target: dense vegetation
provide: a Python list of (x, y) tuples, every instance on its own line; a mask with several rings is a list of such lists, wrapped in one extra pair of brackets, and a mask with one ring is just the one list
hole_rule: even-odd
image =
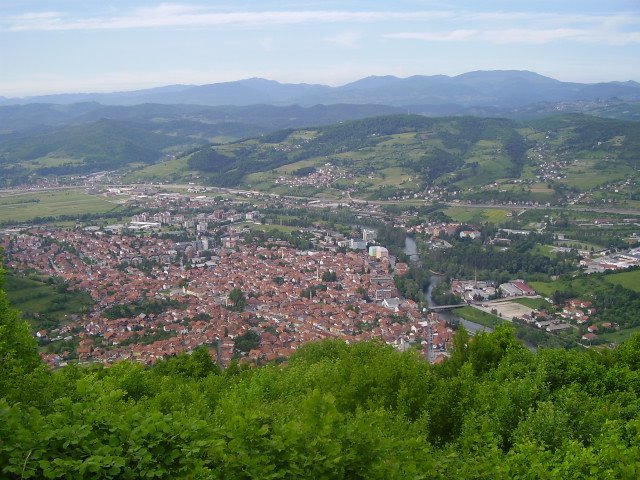
[(9, 306), (4, 293), (0, 294), (0, 471), (3, 478), (121, 478), (350, 478), (637, 478), (640, 456), (640, 335), (613, 351), (579, 351), (543, 350), (534, 355), (516, 341), (509, 326), (469, 339), (463, 330), (456, 335), (451, 359), (438, 366), (429, 365), (414, 352), (401, 353), (379, 343), (360, 343), (349, 346), (336, 340), (305, 345), (285, 364), (246, 370), (233, 364), (222, 373), (204, 348), (160, 362), (149, 368), (126, 362), (106, 368), (98, 365), (86, 368), (70, 366), (51, 372), (41, 364), (27, 326)]
[[(155, 163), (162, 157), (162, 149), (173, 145), (190, 143), (188, 139), (171, 137), (143, 130), (133, 124), (109, 120), (101, 120), (91, 124), (68, 127), (31, 134), (27, 136), (17, 135), (6, 140), (0, 148), (0, 167), (16, 176), (20, 172), (33, 173), (44, 176), (53, 175), (85, 174), (103, 170), (114, 170), (130, 163)], [(28, 162), (35, 161), (44, 157), (63, 159), (62, 163), (45, 161), (27, 166)]]
[(428, 268), (445, 274), (453, 278), (473, 278), (476, 274), (478, 278), (494, 280), (500, 283), (520, 277), (543, 276), (558, 275), (575, 270), (577, 255), (572, 253), (558, 254), (553, 257), (541, 254), (536, 250), (537, 246), (552, 243), (554, 236), (547, 234), (532, 234), (527, 236), (513, 235), (510, 247), (503, 249), (483, 245), (482, 239), (489, 237), (493, 230), (483, 231), (483, 236), (473, 241), (455, 236), (445, 237), (454, 244), (455, 248), (444, 251), (440, 250), (432, 250), (423, 256), (423, 261)]
[(145, 299), (134, 303), (126, 304), (117, 304), (104, 310), (101, 314), (106, 318), (110, 319), (125, 318), (132, 318), (141, 314), (150, 314), (157, 315), (171, 308), (181, 307), (181, 303), (177, 300), (173, 299), (163, 299), (158, 301)]
[(34, 274), (27, 276), (14, 272), (6, 274), (5, 283), (5, 290), (11, 303), (22, 312), (22, 316), (30, 323), (32, 330), (37, 331), (43, 329), (51, 330), (60, 327), (66, 320), (67, 316), (86, 312), (93, 301), (87, 293), (79, 290), (69, 290), (68, 286), (55, 277), (44, 277)]

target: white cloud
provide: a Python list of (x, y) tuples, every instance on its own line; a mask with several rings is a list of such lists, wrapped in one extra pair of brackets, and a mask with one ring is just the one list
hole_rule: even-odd
[(403, 32), (384, 34), (384, 38), (428, 41), (433, 42), (460, 42), (481, 41), (500, 44), (508, 44), (512, 43), (523, 44), (545, 44), (560, 41), (573, 41), (583, 43), (589, 43), (605, 45), (626, 45), (640, 43), (640, 32), (619, 32), (603, 30), (595, 30), (575, 28), (542, 29), (528, 28), (509, 28), (507, 29), (483, 30), (467, 30), (461, 29), (442, 32)]
[(206, 8), (172, 4), (162, 4), (156, 7), (137, 9), (126, 15), (109, 17), (72, 18), (60, 13), (52, 12), (20, 15), (7, 18), (4, 22), (4, 29), (13, 31), (50, 30), (92, 30), (173, 27), (181, 28), (192, 27), (241, 26), (278, 25), (312, 23), (375, 22), (393, 20), (425, 20), (443, 18), (451, 16), (452, 12), (431, 11), (409, 12), (379, 11), (343, 11), (339, 10), (325, 11), (312, 10), (298, 11), (274, 11), (220, 12)]

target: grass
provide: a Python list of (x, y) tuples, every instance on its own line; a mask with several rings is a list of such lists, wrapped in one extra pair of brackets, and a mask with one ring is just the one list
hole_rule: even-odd
[(599, 334), (599, 338), (612, 343), (621, 343), (629, 339), (635, 334), (640, 333), (640, 326), (617, 331)]
[(539, 245), (541, 244), (537, 245), (532, 249), (532, 253), (543, 255), (549, 258), (555, 258), (557, 254), (553, 252), (551, 246), (547, 245)]
[(261, 231), (263, 232), (276, 231), (284, 233), (299, 232), (301, 227), (296, 227), (283, 225), (271, 224), (262, 224), (246, 223), (241, 226), (248, 228), (252, 231)]
[(43, 217), (63, 215), (76, 215), (88, 213), (104, 213), (119, 207), (114, 203), (102, 197), (87, 194), (77, 190), (61, 190), (55, 191), (22, 194), (0, 197), (0, 222), (25, 222), (38, 217)]
[(133, 172), (125, 177), (124, 180), (128, 182), (134, 182), (144, 180), (166, 179), (179, 177), (187, 173), (187, 157), (177, 158), (179, 159), (170, 160), (145, 167), (139, 170)]
[(603, 249), (605, 245), (599, 245), (594, 243), (577, 240), (567, 239), (566, 238), (563, 240), (559, 240), (554, 242), (556, 246), (574, 248), (584, 250), (588, 250), (592, 249), (596, 251)]
[(596, 164), (606, 162), (602, 160), (588, 159), (581, 159), (567, 168), (567, 178), (560, 181), (570, 187), (575, 187), (581, 190), (588, 190), (608, 182), (616, 180), (623, 180), (629, 175), (633, 173), (632, 169), (626, 165), (619, 163), (609, 163), (604, 169), (596, 168)]
[(66, 322), (69, 316), (85, 311), (93, 302), (90, 296), (84, 292), (64, 292), (60, 290), (58, 285), (47, 282), (46, 278), (38, 276), (26, 276), (10, 272), (5, 275), (4, 289), (12, 306), (22, 312), (35, 331), (43, 328), (52, 329)]
[(520, 304), (530, 308), (538, 310), (539, 309), (544, 309), (548, 311), (552, 310), (552, 305), (544, 299), (540, 298), (517, 298), (512, 301)]
[(546, 297), (551, 297), (556, 290), (563, 290), (568, 288), (568, 284), (561, 281), (546, 282), (530, 281), (529, 284), (536, 292)]
[(606, 281), (612, 284), (616, 285), (620, 285), (625, 288), (632, 290), (636, 292), (640, 292), (640, 270), (635, 270), (626, 272), (611, 274), (604, 277)]
[(489, 223), (500, 224), (504, 222), (508, 219), (507, 215), (510, 211), (496, 208), (482, 208), (460, 207), (449, 207), (444, 210), (444, 213), (459, 222), (482, 223), (488, 222)]
[(543, 296), (550, 297), (557, 290), (562, 291), (573, 290), (579, 298), (587, 299), (600, 289), (605, 287), (606, 283), (617, 284), (638, 292), (640, 291), (640, 269), (635, 271), (618, 273), (603, 275), (583, 275), (568, 279), (564, 279), (548, 282), (543, 282), (533, 281), (529, 282), (530, 286)]
[(455, 310), (455, 314), (469, 321), (480, 324), (484, 326), (493, 328), (503, 323), (505, 321), (496, 316), (477, 309), (470, 306), (466, 306)]

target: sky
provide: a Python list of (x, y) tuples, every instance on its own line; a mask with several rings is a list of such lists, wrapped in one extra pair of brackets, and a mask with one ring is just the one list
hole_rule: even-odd
[(204, 84), (259, 77), (290, 83), (313, 83), (340, 85), (371, 75), (455, 75), (476, 70), (529, 70), (564, 81), (590, 82), (640, 80), (640, 0), (466, 0), (445, 2), (436, 0), (360, 1), (191, 0), (168, 2), (125, 0), (0, 0), (0, 96), (12, 97), (69, 92), (99, 92), (132, 90), (174, 84)]

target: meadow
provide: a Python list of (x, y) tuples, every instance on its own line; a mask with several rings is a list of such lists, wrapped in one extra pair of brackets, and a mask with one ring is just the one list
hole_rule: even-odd
[(27, 276), (10, 272), (5, 275), (4, 282), (4, 289), (12, 306), (23, 313), (24, 317), (29, 321), (33, 330), (48, 329), (54, 328), (68, 321), (72, 315), (81, 313), (87, 309), (93, 302), (91, 298), (86, 292), (74, 291), (67, 291), (64, 285), (51, 281), (44, 277), (32, 275)]
[(605, 277), (605, 280), (610, 283), (616, 285), (620, 285), (625, 288), (632, 290), (636, 292), (640, 292), (640, 269), (638, 270), (630, 271), (612, 274)]
[(69, 189), (71, 190), (62, 190), (17, 194), (0, 197), (0, 224), (4, 222), (27, 222), (38, 217), (45, 217), (61, 215), (76, 215), (90, 213), (105, 213), (120, 207), (114, 200), (99, 196), (86, 194), (82, 191)]

